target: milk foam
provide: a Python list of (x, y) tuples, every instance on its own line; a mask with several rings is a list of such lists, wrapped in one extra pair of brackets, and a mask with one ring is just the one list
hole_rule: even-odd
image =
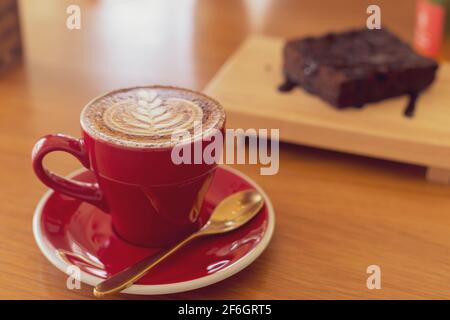
[[(84, 129), (92, 136), (123, 145), (141, 147), (167, 147), (177, 142), (171, 140), (173, 133), (181, 131), (195, 132), (205, 134), (213, 129), (220, 129), (223, 125), (225, 118), (224, 110), (218, 103), (205, 95), (181, 88), (154, 86), (156, 87), (143, 87), (118, 90), (96, 99), (89, 103), (82, 112), (81, 123)], [(196, 130), (201, 125), (202, 131)]]

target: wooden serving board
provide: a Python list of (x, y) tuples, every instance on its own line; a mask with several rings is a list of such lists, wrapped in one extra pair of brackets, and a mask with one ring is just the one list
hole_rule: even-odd
[(227, 111), (227, 126), (234, 128), (280, 128), (280, 139), (283, 141), (385, 159), (426, 166), (428, 168), (427, 177), (431, 180), (450, 183), (450, 65), (440, 65), (436, 81), (419, 99), (415, 116), (411, 118), (404, 117), (403, 112), (409, 98), (401, 97), (367, 105), (362, 109), (353, 109), (337, 110), (318, 98), (299, 89), (295, 89), (289, 93), (281, 93), (276, 89), (283, 80), (281, 71), (283, 39), (273, 38), (258, 35), (248, 38), (223, 66), (206, 87), (204, 91), (222, 103)]

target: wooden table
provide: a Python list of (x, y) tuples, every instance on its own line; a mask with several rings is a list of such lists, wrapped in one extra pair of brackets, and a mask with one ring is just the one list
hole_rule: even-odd
[[(92, 96), (117, 87), (153, 83), (178, 85), (201, 90), (222, 64), (248, 34), (253, 32), (289, 37), (365, 24), (368, 1), (229, 0), (135, 1), (99, 1), (23, 0), (20, 4), (26, 58), (24, 63), (0, 76), (0, 298), (55, 299), (92, 299), (90, 286), (84, 285), (81, 290), (68, 291), (65, 286), (66, 277), (45, 259), (33, 241), (31, 221), (35, 205), (46, 189), (34, 176), (30, 163), (31, 148), (38, 138), (47, 133), (79, 134), (78, 118), (81, 108)], [(425, 182), (423, 168), (291, 145), (282, 144), (280, 172), (274, 176), (259, 176), (259, 166), (234, 166), (259, 182), (272, 199), (276, 211), (277, 223), (273, 240), (261, 257), (245, 270), (225, 281), (203, 289), (158, 298), (194, 299), (201, 298), (297, 299), (364, 298), (450, 298), (450, 187)], [(376, 1), (382, 8), (382, 22), (406, 39), (411, 39), (414, 20), (414, 1)], [(64, 154), (52, 154), (46, 163), (60, 174), (66, 174), (80, 166), (75, 160)], [(70, 31), (65, 28), (66, 8), (71, 3), (80, 4), (82, 12), (82, 29)], [(382, 268), (382, 290), (368, 290), (366, 267), (376, 264)]]

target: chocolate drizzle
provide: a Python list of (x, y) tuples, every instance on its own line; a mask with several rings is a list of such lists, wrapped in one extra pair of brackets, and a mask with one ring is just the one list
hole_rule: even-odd
[(404, 115), (407, 117), (411, 118), (414, 116), (416, 109), (416, 104), (419, 94), (418, 92), (414, 92), (409, 94), (409, 100), (407, 106), (404, 111)]
[(286, 79), (283, 83), (278, 86), (278, 90), (281, 92), (288, 92), (292, 90), (293, 88), (297, 86), (298, 85), (294, 82), (288, 79)]

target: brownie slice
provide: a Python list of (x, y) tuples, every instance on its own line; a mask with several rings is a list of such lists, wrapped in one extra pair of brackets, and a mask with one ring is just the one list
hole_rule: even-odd
[(284, 62), (283, 71), (286, 78), (286, 83), (280, 87), (280, 91), (286, 91), (297, 85), (302, 87), (307, 91), (320, 97), (331, 104), (339, 108), (352, 106), (361, 108), (365, 103), (375, 102), (392, 97), (408, 94), (415, 100), (418, 94), (425, 89), (433, 82), (438, 65), (435, 61), (416, 54), (409, 45), (405, 43), (391, 33), (383, 29), (375, 30), (362, 29), (349, 31), (341, 33), (331, 33), (318, 37), (310, 37), (288, 41), (284, 48)]

